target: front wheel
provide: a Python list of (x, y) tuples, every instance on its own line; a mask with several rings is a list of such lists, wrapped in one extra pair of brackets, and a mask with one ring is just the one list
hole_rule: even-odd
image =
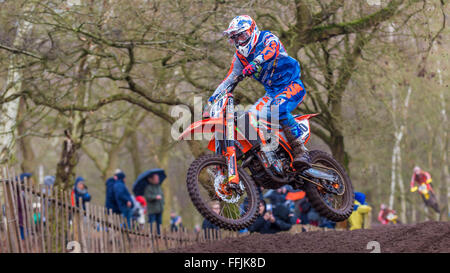
[(310, 182), (306, 182), (305, 187), (305, 191), (312, 206), (320, 215), (332, 221), (339, 222), (346, 220), (352, 214), (354, 203), (354, 195), (352, 183), (345, 170), (337, 161), (328, 154), (322, 151), (315, 150), (310, 152), (309, 153), (313, 166), (323, 167), (327, 169), (331, 169), (339, 174), (339, 184), (343, 191), (340, 195), (330, 193), (319, 186)]
[(252, 179), (242, 168), (238, 167), (241, 192), (227, 191), (227, 176), (228, 172), (226, 158), (220, 155), (203, 155), (198, 158), (190, 165), (187, 175), (187, 188), (191, 199), (194, 205), (201, 215), (213, 224), (219, 227), (230, 230), (241, 230), (251, 225), (255, 220), (257, 216), (257, 209), (259, 206), (257, 189)]

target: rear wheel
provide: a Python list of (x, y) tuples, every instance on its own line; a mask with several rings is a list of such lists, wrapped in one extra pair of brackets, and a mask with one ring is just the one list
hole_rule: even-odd
[(330, 193), (320, 186), (311, 182), (306, 182), (305, 187), (305, 191), (312, 206), (320, 215), (332, 221), (338, 222), (346, 220), (351, 214), (353, 210), (354, 196), (353, 187), (350, 179), (346, 173), (344, 168), (333, 158), (328, 154), (322, 151), (315, 150), (310, 152), (309, 153), (313, 166), (321, 166), (327, 169), (331, 169), (339, 174), (339, 184), (343, 191), (339, 195)]
[(438, 204), (437, 199), (433, 192), (430, 192), (430, 196), (428, 200), (425, 200), (426, 205), (427, 205), (433, 209), (438, 213), (440, 213), (439, 205)]
[(242, 168), (238, 167), (238, 171), (240, 180), (240, 186), (241, 192), (227, 189), (227, 168), (226, 157), (219, 155), (203, 155), (198, 158), (190, 165), (187, 175), (187, 188), (191, 199), (194, 205), (203, 217), (215, 225), (222, 228), (232, 230), (241, 230), (251, 225), (257, 217), (258, 197), (256, 186), (252, 179)]

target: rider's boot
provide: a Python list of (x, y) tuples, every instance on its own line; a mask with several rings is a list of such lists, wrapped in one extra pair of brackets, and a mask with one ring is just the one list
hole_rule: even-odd
[(288, 141), (292, 149), (293, 153), (293, 165), (297, 171), (302, 171), (308, 168), (311, 168), (311, 160), (307, 150), (300, 136), (296, 138), (292, 132), (290, 127), (286, 126), (283, 126), (283, 130)]

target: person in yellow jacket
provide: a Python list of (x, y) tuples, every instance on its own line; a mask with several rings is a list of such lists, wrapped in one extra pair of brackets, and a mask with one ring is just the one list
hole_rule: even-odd
[(348, 219), (348, 221), (350, 225), (350, 230), (362, 229), (364, 224), (364, 220), (366, 219), (368, 214), (372, 209), (365, 201), (366, 195), (360, 192), (355, 192), (354, 210), (353, 211), (351, 215)]

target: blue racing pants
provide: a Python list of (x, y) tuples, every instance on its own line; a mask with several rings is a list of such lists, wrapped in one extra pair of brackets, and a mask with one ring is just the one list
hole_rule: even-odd
[[(287, 86), (274, 95), (266, 93), (266, 95), (261, 98), (251, 107), (249, 111), (256, 115), (258, 119), (270, 119), (272, 124), (278, 123), (284, 127), (289, 127), (290, 130), (295, 138), (301, 137), (301, 129), (291, 113), (303, 100), (306, 93), (303, 84), (300, 80), (292, 81), (288, 86)], [(273, 114), (277, 112), (277, 115)]]

